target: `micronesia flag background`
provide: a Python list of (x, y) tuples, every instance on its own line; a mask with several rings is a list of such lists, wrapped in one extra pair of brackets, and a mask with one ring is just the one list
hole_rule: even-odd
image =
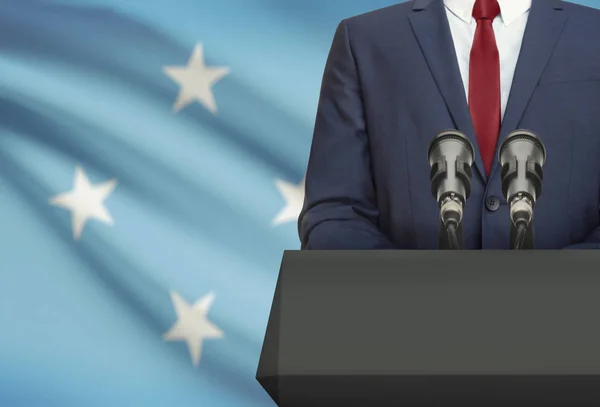
[[(296, 220), (303, 198), (302, 181), (307, 162), (322, 72), (335, 28), (342, 18), (395, 3), (383, 0), (0, 0), (0, 407), (37, 406), (145, 406), (274, 406), (254, 378), (283, 250), (299, 248)], [(600, 0), (588, 0), (585, 5), (600, 6)]]

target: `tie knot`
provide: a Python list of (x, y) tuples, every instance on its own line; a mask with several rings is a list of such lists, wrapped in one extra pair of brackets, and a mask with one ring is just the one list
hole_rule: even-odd
[(478, 21), (482, 19), (494, 20), (500, 13), (500, 9), (499, 5), (498, 0), (476, 0), (473, 10), (473, 17)]

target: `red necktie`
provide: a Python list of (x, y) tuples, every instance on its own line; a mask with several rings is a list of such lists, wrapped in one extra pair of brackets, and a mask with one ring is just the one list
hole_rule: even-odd
[(499, 56), (492, 24), (493, 20), (500, 14), (500, 8), (497, 0), (476, 0), (473, 10), (473, 17), (478, 21), (470, 56), (469, 91), (469, 106), (477, 141), (482, 159), (487, 174), (489, 176), (493, 162), (495, 149), (499, 133), (501, 120), (500, 77), (500, 69)]

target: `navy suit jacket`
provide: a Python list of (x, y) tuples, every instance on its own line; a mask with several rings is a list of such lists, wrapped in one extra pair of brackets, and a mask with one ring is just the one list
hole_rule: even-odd
[[(439, 210), (430, 189), (427, 149), (432, 138), (443, 129), (459, 129), (477, 145), (450, 31), (442, 0), (414, 0), (343, 20), (337, 28), (324, 73), (306, 179), (306, 196), (298, 224), (302, 249), (438, 249)], [(535, 207), (535, 244), (537, 249), (600, 248), (600, 11), (560, 0), (533, 0), (498, 143), (510, 132), (519, 128), (531, 130), (540, 136), (547, 148), (543, 191)], [(497, 159), (489, 178), (485, 173), (478, 150), (473, 167), (473, 191), (466, 204), (462, 228), (465, 249), (510, 249), (508, 205), (501, 192), (500, 168)], [(499, 200), (499, 206), (489, 204), (495, 199)]]

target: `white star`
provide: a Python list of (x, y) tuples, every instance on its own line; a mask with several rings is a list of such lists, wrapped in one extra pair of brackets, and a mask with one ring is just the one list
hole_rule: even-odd
[(188, 303), (176, 292), (171, 292), (171, 299), (177, 315), (178, 320), (164, 336), (165, 340), (170, 341), (185, 340), (189, 350), (193, 365), (197, 367), (200, 361), (202, 346), (203, 339), (222, 338), (224, 335), (220, 329), (207, 319), (207, 314), (215, 297), (214, 293), (209, 293), (197, 301), (193, 306)]
[(84, 171), (80, 166), (76, 166), (73, 190), (56, 195), (49, 200), (50, 204), (72, 211), (72, 218), (73, 236), (75, 240), (79, 240), (86, 223), (89, 219), (95, 219), (110, 225), (114, 223), (110, 214), (104, 205), (104, 202), (118, 184), (115, 178), (97, 185), (92, 185), (86, 175)]
[(273, 225), (280, 225), (285, 223), (297, 221), (299, 215), (302, 209), (304, 200), (305, 190), (305, 178), (298, 185), (292, 184), (282, 180), (277, 179), (275, 183), (277, 188), (284, 199), (286, 203), (284, 208), (277, 214), (273, 220)]
[(229, 68), (225, 67), (206, 67), (203, 52), (203, 45), (199, 42), (195, 47), (192, 54), (189, 58), (187, 66), (167, 66), (163, 68), (164, 72), (174, 81), (180, 85), (180, 90), (176, 101), (173, 108), (177, 112), (196, 100), (203, 104), (206, 108), (214, 114), (218, 111), (212, 88), (214, 84), (230, 72)]

